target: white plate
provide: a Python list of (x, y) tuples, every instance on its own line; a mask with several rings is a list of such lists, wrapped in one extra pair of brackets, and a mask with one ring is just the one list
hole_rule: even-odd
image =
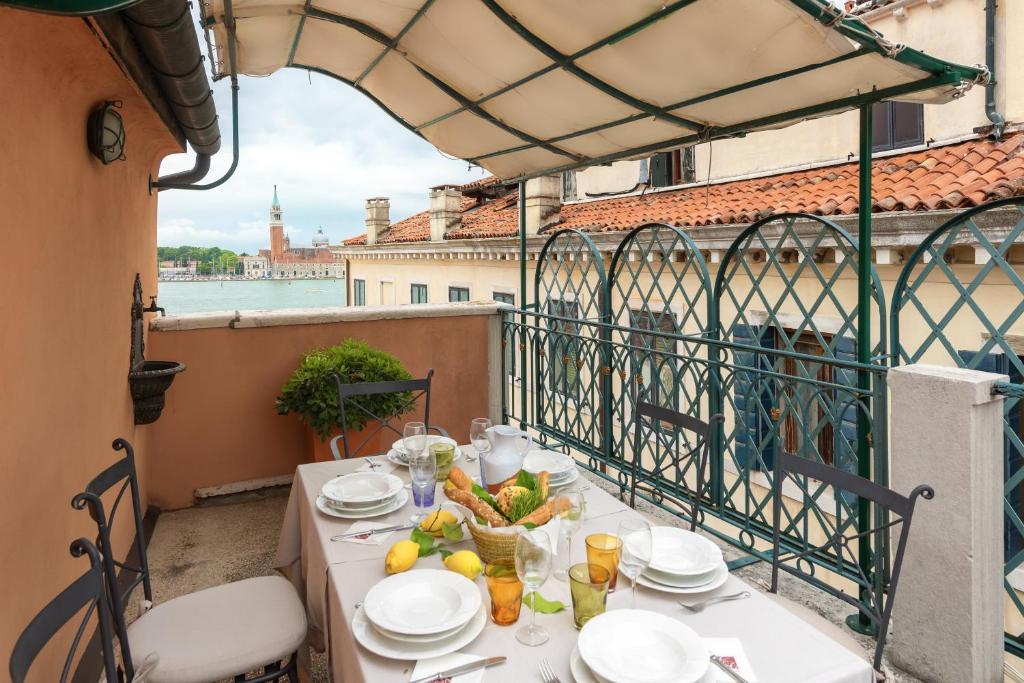
[[(574, 648), (570, 658), (570, 670), (576, 683), (608, 683), (605, 679), (601, 679), (594, 674), (586, 665), (579, 653), (579, 648)], [(714, 683), (718, 680), (716, 670), (710, 666), (704, 676), (700, 679), (701, 683)]]
[(572, 469), (569, 473), (559, 480), (549, 479), (549, 487), (559, 487), (567, 485), (577, 480), (580, 475), (578, 469)]
[(669, 585), (659, 582), (645, 574), (641, 574), (638, 579), (638, 584), (658, 591), (675, 594), (696, 594), (705, 593), (718, 588), (726, 582), (729, 576), (728, 566), (723, 562), (714, 572), (712, 580), (708, 583), (693, 587), (682, 587)]
[(357, 609), (352, 622), (352, 628), (355, 639), (366, 649), (385, 658), (397, 660), (417, 660), (442, 656), (460, 650), (472, 642), (480, 634), (487, 622), (487, 609), (482, 605), (465, 627), (443, 641), (419, 644), (397, 641), (384, 636), (374, 628), (366, 616), (362, 606)]
[(684, 577), (703, 575), (712, 571), (724, 561), (721, 549), (711, 541), (693, 532), (675, 527), (660, 526), (652, 528), (653, 546), (652, 559), (650, 566), (657, 571)]
[(317, 508), (325, 514), (334, 517), (345, 519), (359, 519), (368, 518), (390, 513), (403, 507), (409, 498), (409, 492), (403, 489), (395, 497), (390, 504), (381, 508), (373, 508), (369, 510), (343, 511), (329, 506), (323, 495), (317, 497), (316, 504)]
[(446, 570), (420, 569), (393, 575), (379, 582), (368, 591), (363, 604), (367, 617), (374, 625), (391, 632), (414, 635), (432, 634), (454, 629), (467, 623), (482, 605), (481, 593), (476, 584), (460, 574)]
[(575, 466), (574, 459), (562, 453), (546, 449), (533, 449), (528, 452), (524, 459), (522, 469), (534, 474), (544, 471), (548, 471), (552, 478), (556, 478), (558, 474), (566, 473)]
[[(398, 466), (404, 467), (408, 467), (408, 462), (400, 452), (392, 448), (386, 455), (387, 459), (392, 463)], [(456, 447), (453, 463), (459, 461), (462, 457), (463, 454), (460, 448)]]
[(599, 615), (588, 621), (580, 631), (578, 645), (581, 657), (589, 669), (598, 677), (621, 683), (696, 683), (705, 675), (709, 666), (709, 654), (702, 640), (694, 630), (681, 622), (659, 613), (642, 610), (612, 610)]
[(647, 568), (645, 573), (652, 581), (670, 586), (681, 588), (699, 588), (707, 585), (717, 577), (717, 568), (703, 574), (688, 576), (679, 576)]
[(372, 627), (376, 630), (383, 636), (392, 640), (402, 642), (417, 644), (436, 642), (450, 637), (454, 635), (465, 627), (464, 625), (448, 630), (433, 634), (413, 635), (397, 633), (377, 626), (371, 622)]
[(359, 506), (370, 506), (379, 504), (386, 499), (394, 495), (403, 488), (403, 481), (394, 475), (371, 472), (356, 472), (333, 478), (322, 486), (322, 495), (334, 502), (350, 507)]
[[(430, 445), (436, 443), (447, 443), (457, 448), (458, 446), (457, 442), (451, 438), (438, 435), (427, 435), (425, 448), (429, 448)], [(404, 445), (404, 438), (400, 438), (393, 443), (391, 449), (392, 450), (396, 451), (403, 456), (405, 456), (406, 452)]]
[(335, 511), (343, 513), (356, 514), (375, 514), (381, 509), (392, 505), (398, 493), (377, 504), (370, 506), (348, 506), (337, 503), (322, 495), (318, 497), (323, 499), (326, 506)]

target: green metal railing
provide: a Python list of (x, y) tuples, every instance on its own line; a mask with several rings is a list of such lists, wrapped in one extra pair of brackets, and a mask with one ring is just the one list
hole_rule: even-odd
[[(1024, 282), (1020, 266), (1012, 265), (1010, 251), (1024, 238), (1024, 198), (1016, 197), (987, 204), (959, 214), (932, 232), (908, 259), (894, 288), (891, 316), (893, 363), (926, 363), (981, 370), (1008, 375), (1010, 381), (997, 384), (996, 392), (1004, 396), (1004, 435), (1002, 453), (1004, 464), (1004, 584), (1008, 598), (1005, 639), (1006, 650), (1024, 658), (1024, 603), (1011, 583), (1018, 583), (1011, 578), (1024, 563), (1024, 445), (1021, 416), (1024, 393), (1024, 349), (1018, 334), (1024, 315)], [(1005, 232), (997, 242), (989, 238), (989, 228)], [(981, 297), (982, 287), (989, 295)]]
[[(515, 377), (503, 401), (504, 416), (536, 431), (550, 444), (572, 451), (593, 471), (625, 488), (634, 457), (652, 472), (664, 456), (652, 448), (634, 454), (629, 432), (633, 405), (641, 399), (701, 418), (723, 413), (726, 421), (711, 441), (710, 480), (702, 495), (706, 517), (699, 522), (710, 532), (763, 559), (769, 554), (774, 455), (783, 449), (885, 482), (888, 473), (885, 404), (885, 307), (877, 274), (869, 268), (869, 320), (876, 321), (867, 354), (858, 354), (860, 312), (857, 279), (861, 266), (856, 242), (837, 225), (816, 216), (790, 214), (759, 221), (742, 232), (726, 252), (713, 281), (703, 254), (684, 230), (658, 223), (639, 227), (625, 236), (605, 268), (605, 258), (587, 234), (569, 229), (554, 233), (541, 251), (535, 276), (536, 298), (530, 310), (506, 311), (502, 323), (506, 371)], [(866, 593), (857, 565), (872, 568), (876, 552), (887, 558), (885, 549), (864, 545), (856, 562), (822, 551), (808, 561), (848, 580), (845, 589)], [(788, 510), (782, 533), (789, 550), (809, 550), (823, 526), (810, 508)], [(855, 530), (871, 520), (858, 499), (832, 498), (810, 483), (815, 497), (829, 501), (830, 528)], [(695, 474), (685, 470), (680, 479), (660, 481), (646, 497), (658, 505), (665, 495), (680, 494)], [(873, 570), (867, 573), (874, 589), (884, 585), (885, 575)]]

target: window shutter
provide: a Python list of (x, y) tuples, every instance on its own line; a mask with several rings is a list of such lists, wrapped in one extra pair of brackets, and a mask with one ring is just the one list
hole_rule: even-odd
[[(833, 448), (833, 464), (837, 469), (856, 474), (858, 470), (857, 437), (858, 405), (857, 393), (851, 391), (835, 390), (832, 402)], [(835, 360), (857, 362), (856, 341), (853, 337), (842, 336), (833, 339), (832, 350)], [(857, 371), (849, 368), (835, 367), (833, 374), (833, 383), (853, 388), (857, 387)]]
[[(761, 469), (760, 457), (765, 469), (773, 470), (775, 442), (771, 413), (774, 403), (774, 392), (770, 377), (754, 371), (737, 369), (734, 376), (735, 430), (735, 456), (739, 467), (753, 470)], [(737, 324), (733, 329), (733, 338), (737, 343), (760, 346), (764, 348), (774, 348), (774, 330), (769, 327), (761, 328)], [(764, 371), (771, 369), (771, 361), (768, 354), (734, 349), (734, 360), (737, 365)]]
[[(1008, 375), (1011, 382), (1022, 383), (1022, 375), (1003, 353), (990, 353), (982, 355), (977, 351), (966, 351), (962, 350), (957, 352), (962, 362), (962, 367), (984, 371)], [(1024, 549), (1024, 537), (1008, 512), (1004, 525), (1004, 556), (1007, 561)], [(1024, 459), (1009, 436), (1004, 433), (1004, 444), (1003, 451), (1005, 480), (1017, 474), (1024, 463)], [(1004, 416), (1004, 432), (1021, 435), (1021, 402), (1009, 407)], [(1024, 497), (1021, 485), (1014, 488), (1007, 497), (1007, 505), (1013, 511), (1019, 523), (1024, 505)]]
[(666, 187), (672, 184), (672, 173), (671, 152), (658, 153), (651, 157), (650, 164), (650, 183), (652, 187)]
[(900, 102), (892, 102), (892, 124), (891, 136), (893, 149), (921, 144), (924, 140), (923, 121), (923, 104)]

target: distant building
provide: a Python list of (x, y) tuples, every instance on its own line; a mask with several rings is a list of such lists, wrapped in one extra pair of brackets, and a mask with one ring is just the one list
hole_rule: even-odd
[(271, 207), (269, 228), (270, 238), (270, 249), (260, 249), (257, 256), (241, 257), (244, 276), (248, 278), (275, 278), (279, 279), (298, 278), (344, 278), (344, 259), (330, 250), (328, 237), (319, 229), (312, 241), (312, 247), (291, 247), (289, 236), (285, 233), (282, 218), (282, 212), (275, 184), (273, 202)]

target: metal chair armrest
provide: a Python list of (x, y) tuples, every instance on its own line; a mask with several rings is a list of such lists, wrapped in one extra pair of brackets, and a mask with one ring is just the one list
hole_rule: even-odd
[(333, 456), (335, 460), (340, 460), (344, 459), (338, 448), (338, 441), (343, 438), (342, 435), (337, 435), (330, 440), (330, 446)]
[(442, 436), (446, 438), (450, 438), (448, 432), (443, 428), (439, 426), (435, 426), (431, 425), (433, 426), (427, 427), (428, 431), (435, 431)]

